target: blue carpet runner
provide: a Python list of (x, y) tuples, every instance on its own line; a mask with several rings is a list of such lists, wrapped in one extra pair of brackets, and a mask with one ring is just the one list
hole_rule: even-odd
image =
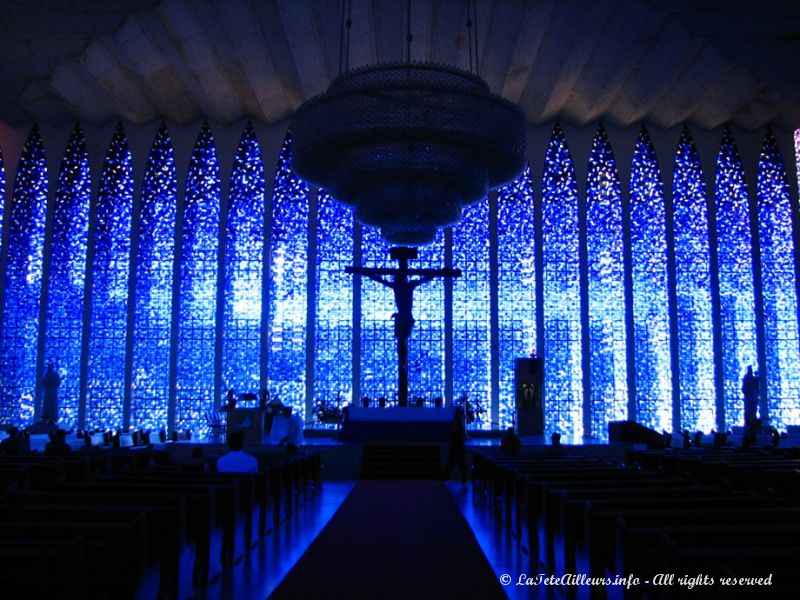
[(358, 483), (328, 524), (269, 598), (276, 600), (295, 599), (423, 599), (500, 600), (507, 598), (473, 533), (444, 484), (432, 481), (363, 481)]

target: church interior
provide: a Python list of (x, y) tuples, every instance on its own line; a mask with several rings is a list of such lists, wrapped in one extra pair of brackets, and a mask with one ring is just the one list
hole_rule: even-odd
[(800, 156), (800, 4), (787, 0), (0, 0), (0, 570), (0, 588), (36, 597), (95, 599), (360, 598), (558, 599), (795, 598), (800, 591)]

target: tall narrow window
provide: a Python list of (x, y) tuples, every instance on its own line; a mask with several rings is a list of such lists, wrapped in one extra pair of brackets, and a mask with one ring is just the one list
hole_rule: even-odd
[(638, 421), (646, 426), (661, 430), (672, 430), (672, 418), (669, 313), (668, 296), (667, 255), (663, 185), (655, 151), (646, 130), (643, 126), (636, 143), (632, 163), (630, 189), (631, 255), (632, 259), (634, 338), (636, 369), (636, 384)]
[(741, 381), (748, 365), (757, 365), (753, 275), (751, 252), (751, 238), (747, 188), (742, 161), (730, 130), (725, 130), (717, 159), (715, 188), (717, 245), (723, 350), (722, 357), (724, 384), (725, 426), (744, 425), (744, 414)]
[(536, 234), (534, 211), (534, 188), (531, 178), (530, 168), (526, 167), (522, 175), (499, 190), (497, 203), (498, 269), (499, 381), (500, 414), (499, 421), (501, 429), (510, 426), (516, 410), (515, 400), (514, 359), (528, 357), (536, 350), (536, 301), (535, 248)]
[(177, 182), (173, 149), (166, 126), (162, 122), (148, 156), (142, 189), (136, 258), (136, 286), (134, 304), (134, 335), (131, 413), (131, 423), (134, 427), (157, 428), (166, 427), (169, 396), (169, 364), (172, 309), (172, 281), (174, 252)]
[[(456, 398), (466, 396), (473, 405), (482, 407), (480, 427), (490, 428), (493, 420), (496, 424), (499, 416), (488, 414), (491, 405), (490, 390), (490, 344), (489, 199), (485, 199), (465, 208), (462, 219), (453, 229), (453, 265), (462, 270), (462, 276), (453, 281), (453, 352), (454, 374), (453, 390)], [(420, 288), (422, 294), (428, 290)]]
[(7, 258), (5, 280), (5, 297), (0, 330), (0, 363), (4, 366), (0, 372), (0, 420), (26, 425), (34, 418), (34, 402), (37, 377), (41, 375), (36, 372), (44, 237), (48, 185), (44, 147), (38, 128), (34, 125), (25, 143), (15, 177), (9, 213)]
[(353, 276), (343, 270), (353, 262), (353, 218), (352, 209), (335, 200), (330, 194), (321, 190), (318, 198), (316, 240), (316, 275), (315, 344), (314, 396), (316, 400), (333, 402), (339, 399), (344, 404), (352, 399), (352, 363), (351, 354), (353, 350)]
[(763, 142), (757, 173), (757, 189), (763, 299), (764, 306), (767, 383), (767, 399), (771, 424), (780, 430), (789, 425), (800, 424), (800, 377), (797, 372), (800, 361), (800, 351), (798, 347), (797, 299), (795, 288), (794, 249), (792, 234), (791, 206), (789, 188), (784, 164), (774, 136), (768, 131)]
[(713, 329), (711, 298), (709, 241), (706, 194), (702, 171), (697, 151), (688, 129), (684, 127), (678, 145), (673, 174), (674, 240), (675, 249), (680, 389), (681, 427), (694, 431), (709, 431), (715, 427), (715, 399)]
[(232, 387), (237, 390), (256, 391), (260, 386), (262, 290), (264, 230), (265, 192), (264, 170), (261, 149), (254, 129), (249, 122), (242, 135), (235, 155), (230, 184), (226, 236), (224, 292), (222, 389), (226, 390)]
[(583, 435), (582, 412), (582, 364), (580, 306), (578, 210), (577, 184), (572, 159), (562, 130), (557, 124), (549, 141), (545, 159), (542, 199), (543, 209), (543, 226), (544, 344), (544, 364), (545, 378), (544, 391), (545, 431), (558, 431), (577, 438)]
[(87, 428), (114, 429), (121, 427), (123, 418), (128, 293), (129, 275), (131, 220), (133, 200), (133, 184), (132, 159), (126, 134), (120, 124), (115, 131), (105, 156), (101, 177), (94, 223), (94, 250), (92, 272), (91, 312), (86, 403), (86, 424)]
[(295, 413), (305, 418), (307, 289), (308, 264), (309, 187), (291, 170), (291, 137), (287, 136), (279, 156), (272, 198), (272, 226), (270, 234), (271, 252), (269, 302), (268, 390), (287, 406), (292, 406)]
[[(397, 400), (397, 358), (392, 315), (396, 310), (392, 290), (364, 277), (362, 285), (361, 308), (362, 321), (361, 360), (361, 394), (374, 399), (383, 397), (391, 403)], [(440, 278), (415, 288), (413, 314), (416, 322), (408, 342), (409, 402), (418, 397), (426, 399), (444, 396), (444, 284)], [(362, 240), (362, 262), (367, 267), (396, 267), (397, 263), (390, 259), (390, 245), (381, 238), (377, 229), (364, 226)], [(411, 261), (410, 268), (442, 268), (444, 264), (444, 234), (440, 231), (432, 244), (418, 248), (418, 260)]]
[(6, 183), (4, 162), (3, 158), (2, 147), (0, 147), (0, 193), (0, 217), (0, 253), (2, 250), (3, 245), (2, 232), (5, 201), (5, 185)]
[(196, 140), (191, 158), (185, 187), (181, 236), (178, 326), (176, 415), (176, 428), (198, 430), (205, 421), (205, 413), (214, 407), (216, 314), (220, 199), (220, 175), (216, 149), (212, 133), (206, 122)]
[(621, 190), (618, 172), (607, 134), (601, 125), (597, 130), (589, 158), (586, 211), (587, 233), (590, 371), (591, 379), (592, 435), (601, 438), (607, 437), (608, 421), (624, 420), (627, 415), (627, 381), (623, 260), (623, 244)]
[(67, 428), (72, 428), (77, 424), (80, 389), (81, 348), (89, 211), (91, 188), (89, 162), (84, 136), (77, 125), (68, 141), (64, 157), (60, 166), (55, 199), (52, 230), (45, 330), (45, 360), (54, 364), (61, 376), (61, 384), (58, 391), (59, 407), (59, 424)]

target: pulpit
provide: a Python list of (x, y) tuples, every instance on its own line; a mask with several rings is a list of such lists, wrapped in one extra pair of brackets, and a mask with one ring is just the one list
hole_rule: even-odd
[(226, 413), (227, 419), (226, 425), (228, 433), (239, 430), (244, 432), (245, 440), (245, 445), (261, 445), (264, 441), (265, 415), (268, 409), (262, 408), (253, 408), (223, 407), (223, 411)]

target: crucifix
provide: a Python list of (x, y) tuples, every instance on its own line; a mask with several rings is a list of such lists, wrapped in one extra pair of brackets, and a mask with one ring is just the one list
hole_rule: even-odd
[(395, 247), (390, 250), (390, 257), (399, 263), (398, 268), (346, 267), (345, 271), (350, 274), (363, 275), (393, 290), (396, 308), (396, 312), (392, 316), (394, 323), (394, 332), (397, 342), (398, 368), (398, 404), (404, 407), (408, 405), (408, 341), (415, 322), (412, 312), (414, 291), (418, 286), (428, 282), (437, 277), (446, 277), (455, 278), (461, 276), (461, 270), (452, 268), (434, 269), (409, 269), (408, 261), (418, 258), (417, 248), (409, 247)]

